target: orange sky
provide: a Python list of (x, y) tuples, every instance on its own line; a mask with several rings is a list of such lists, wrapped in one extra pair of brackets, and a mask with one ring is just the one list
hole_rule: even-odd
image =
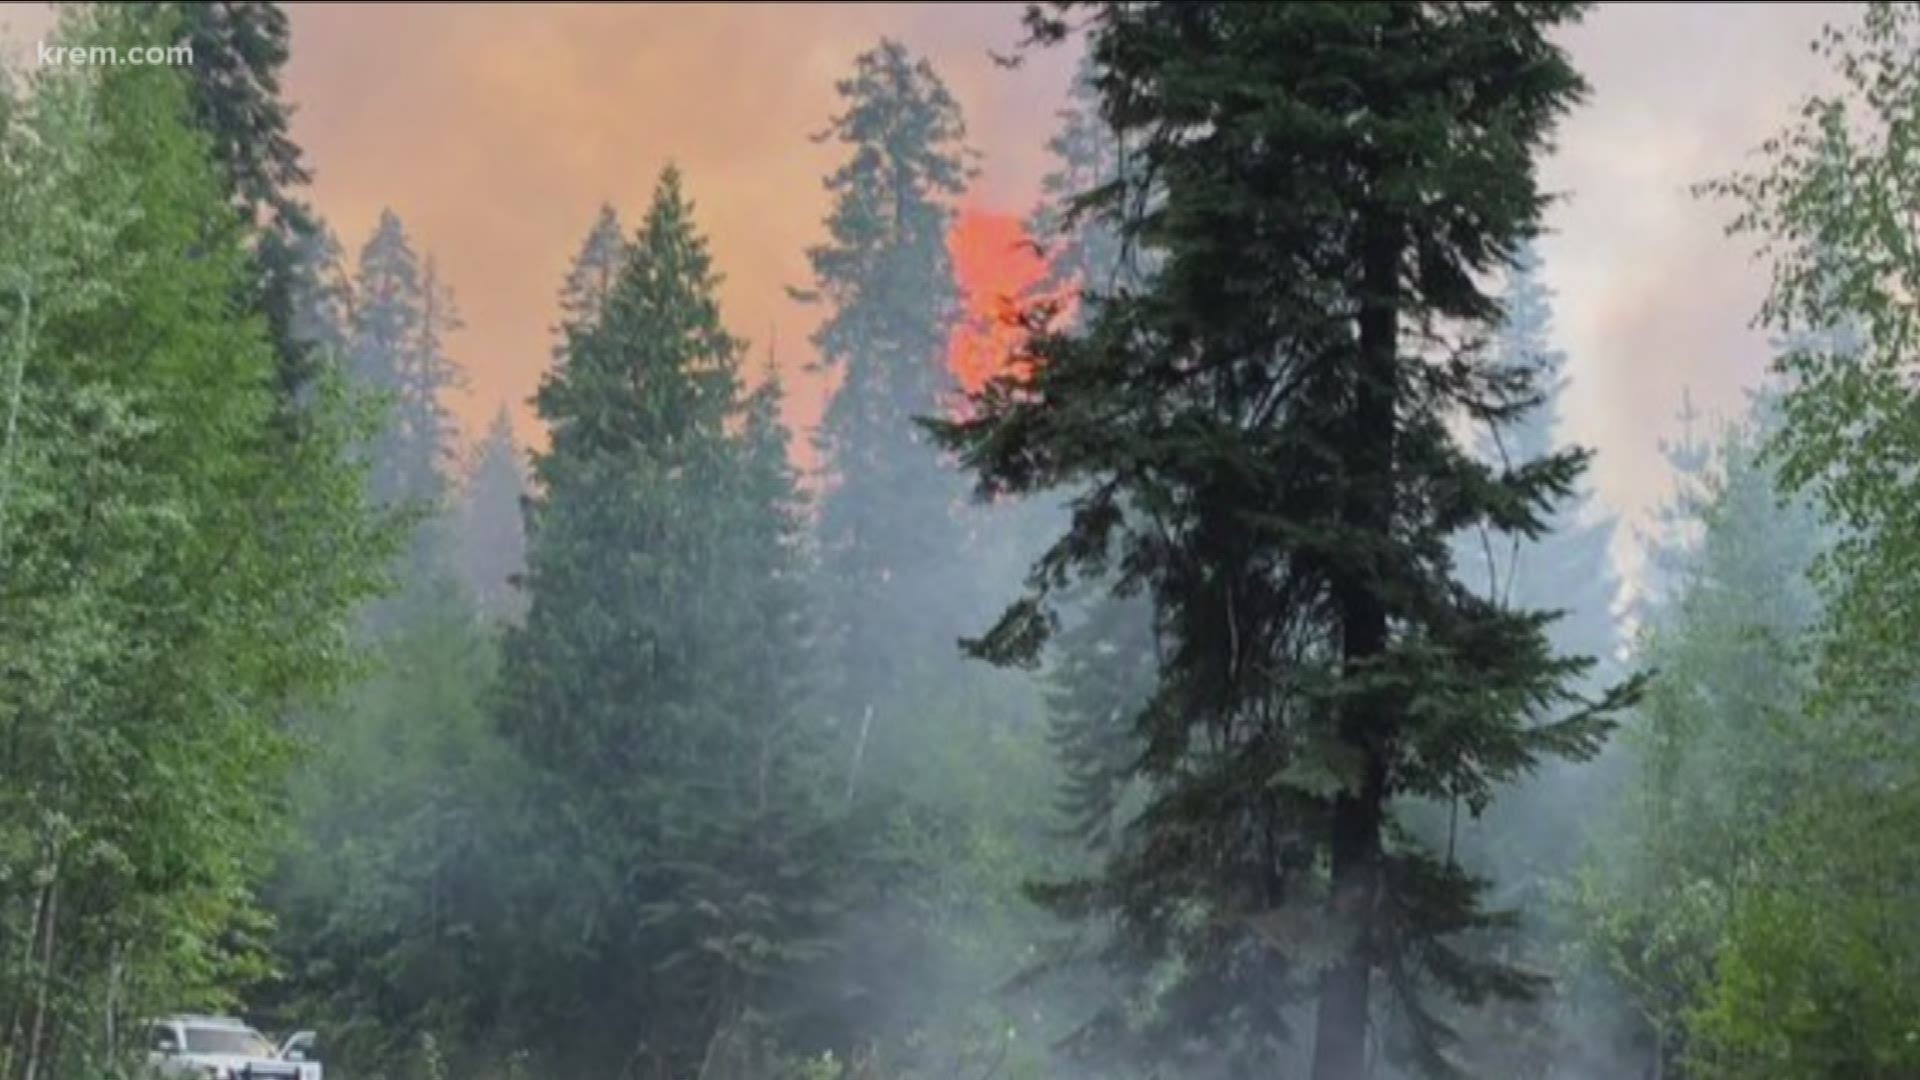
[[(839, 160), (836, 148), (808, 141), (835, 108), (833, 84), (860, 51), (888, 33), (933, 59), (963, 105), (986, 170), (976, 196), (987, 209), (1024, 214), (1031, 203), (1071, 60), (1055, 51), (1012, 73), (991, 62), (1019, 40), (1018, 4), (568, 5), (382, 5), (291, 5), (294, 36), (288, 91), (298, 106), (294, 130), (318, 176), (315, 200), (352, 251), (385, 205), (396, 210), (457, 292), (468, 326), (451, 344), (470, 377), (459, 411), (471, 429), (505, 402), (518, 410), (528, 435), (526, 400), (548, 358), (555, 294), (567, 263), (602, 199), (632, 217), (670, 156), (680, 162), (726, 279), (722, 300), (734, 331), (753, 340), (757, 364), (777, 335), (779, 365), (795, 384), (793, 420), (804, 429), (819, 411), (820, 385), (800, 376), (815, 315), (785, 298), (785, 287), (808, 283), (804, 249), (818, 240), (825, 203), (819, 180)], [(1837, 4), (1603, 4), (1565, 39), (1594, 92), (1565, 122), (1542, 176), (1564, 199), (1550, 209), (1543, 253), (1573, 380), (1565, 411), (1568, 437), (1599, 450), (1592, 477), (1606, 503), (1640, 520), (1671, 486), (1659, 449), (1684, 388), (1712, 415), (1732, 417), (1765, 367), (1765, 339), (1748, 326), (1767, 280), (1745, 246), (1722, 235), (1728, 208), (1694, 199), (1689, 186), (1734, 167), (1791, 115), (1798, 97), (1819, 82), (1820, 62), (1805, 47), (1822, 22), (1847, 13)], [(47, 23), (45, 5), (0, 2), (0, 37), (24, 67)]]

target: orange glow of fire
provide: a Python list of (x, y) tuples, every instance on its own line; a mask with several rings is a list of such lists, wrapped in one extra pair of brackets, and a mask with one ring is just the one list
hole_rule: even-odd
[(994, 377), (1022, 363), (1028, 331), (1021, 321), (1022, 315), (1043, 304), (1054, 305), (1053, 318), (1058, 319), (1070, 300), (1071, 290), (1063, 287), (1050, 293), (1045, 289), (1050, 267), (1016, 215), (973, 207), (960, 210), (947, 235), (949, 255), (960, 294), (963, 316), (949, 338), (947, 367), (964, 393), (976, 393)]

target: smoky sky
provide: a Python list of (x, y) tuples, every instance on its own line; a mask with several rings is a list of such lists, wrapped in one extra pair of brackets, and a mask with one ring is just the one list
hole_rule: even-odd
[[(733, 331), (750, 339), (755, 371), (772, 358), (792, 388), (792, 420), (803, 430), (817, 417), (825, 390), (806, 340), (818, 317), (786, 293), (809, 282), (805, 249), (820, 240), (828, 199), (820, 183), (841, 152), (811, 139), (836, 109), (834, 86), (859, 52), (886, 34), (933, 60), (964, 109), (981, 170), (972, 199), (987, 209), (1023, 213), (1032, 206), (1072, 60), (1052, 50), (1011, 71), (994, 62), (1020, 42), (1018, 4), (562, 5), (295, 4), (287, 91), (297, 108), (293, 130), (315, 170), (314, 201), (353, 253), (384, 206), (394, 209), (455, 291), (466, 323), (451, 345), (468, 378), (455, 408), (470, 432), (503, 405), (513, 409), (523, 438), (535, 438), (528, 399), (550, 359), (557, 286), (600, 202), (612, 202), (632, 228), (663, 165), (680, 165), (724, 279), (721, 298)], [(1721, 234), (1732, 209), (1694, 197), (1691, 185), (1739, 166), (1820, 79), (1821, 61), (1806, 48), (1823, 21), (1848, 15), (1839, 5), (1604, 4), (1564, 37), (1593, 92), (1562, 127), (1543, 176), (1557, 193), (1544, 251), (1572, 376), (1565, 434), (1599, 451), (1592, 479), (1604, 503), (1636, 520), (1668, 490), (1659, 450), (1685, 388), (1708, 414), (1730, 418), (1765, 368), (1765, 337), (1748, 327), (1766, 283), (1746, 244)], [(0, 4), (0, 16), (27, 65), (48, 18), (38, 5)]]

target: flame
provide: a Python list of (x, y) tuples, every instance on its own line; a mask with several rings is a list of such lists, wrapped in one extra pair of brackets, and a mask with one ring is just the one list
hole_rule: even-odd
[(948, 342), (947, 367), (963, 392), (972, 395), (991, 379), (1023, 362), (1028, 331), (1021, 318), (1042, 304), (1053, 304), (1056, 319), (1072, 296), (1070, 288), (1047, 289), (1051, 267), (1015, 215), (971, 206), (960, 210), (948, 232), (947, 245), (962, 304), (962, 315)]

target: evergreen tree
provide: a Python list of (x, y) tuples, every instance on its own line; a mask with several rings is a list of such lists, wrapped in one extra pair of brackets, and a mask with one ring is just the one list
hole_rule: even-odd
[(267, 221), (275, 213), (296, 205), (291, 192), (310, 183), (311, 175), (289, 133), (290, 111), (281, 100), (280, 74), (289, 56), (289, 24), (281, 5), (255, 0), (217, 0), (213, 2), (160, 5), (177, 10), (179, 40), (191, 47), (190, 97), (195, 124), (210, 137), (212, 158), (230, 198), (249, 223)]
[(932, 67), (886, 39), (856, 60), (853, 74), (837, 85), (845, 107), (824, 134), (847, 147), (848, 161), (825, 181), (834, 202), (826, 223), (830, 241), (809, 251), (817, 298), (829, 311), (813, 339), (824, 369), (840, 377), (815, 438), (827, 479), (818, 523), (841, 708), (853, 719), (894, 703), (911, 669), (949, 650), (958, 628), (942, 614), (941, 575), (954, 573), (961, 549), (953, 508), (959, 488), (914, 420), (939, 413), (949, 404), (953, 383), (944, 366), (945, 349), (957, 314), (957, 296), (946, 246), (951, 200), (963, 191), (968, 175), (960, 110)]
[(524, 567), (526, 546), (520, 507), (527, 494), (526, 473), (507, 410), (502, 408), (496, 415), (469, 468), (462, 495), (459, 536), (463, 576), (480, 609), (496, 618), (516, 616), (522, 608), (516, 581)]
[(1061, 911), (1112, 919), (1114, 958), (1133, 992), (1087, 1029), (1086, 1047), (1153, 1055), (1192, 1076), (1211, 1066), (1233, 1075), (1282, 1067), (1291, 1004), (1318, 995), (1313, 1076), (1333, 1080), (1363, 1076), (1376, 983), (1391, 992), (1397, 1045), (1429, 1071), (1447, 1071), (1447, 1032), (1425, 999), (1435, 989), (1470, 1002), (1533, 993), (1532, 977), (1458, 946), (1462, 936), (1502, 924), (1478, 902), (1482, 883), (1405, 835), (1391, 814), (1398, 798), (1459, 799), (1475, 810), (1542, 756), (1592, 754), (1626, 688), (1589, 704), (1570, 689), (1587, 664), (1551, 651), (1545, 613), (1510, 610), (1474, 595), (1455, 578), (1450, 539), (1466, 526), (1537, 537), (1547, 510), (1571, 493), (1585, 459), (1574, 451), (1494, 470), (1458, 445), (1448, 423), (1470, 414), (1502, 421), (1532, 404), (1531, 373), (1499, 368), (1466, 339), (1497, 324), (1500, 306), (1476, 284), (1534, 236), (1542, 203), (1531, 157), (1582, 85), (1548, 32), (1576, 17), (1576, 5), (1056, 5), (1031, 16), (1037, 38), (1056, 41), (1083, 7), (1105, 115), (1140, 159), (1139, 172), (1091, 199), (1099, 214), (1160, 261), (1150, 283), (1101, 304), (1086, 332), (1040, 336), (1033, 365), (988, 386), (973, 418), (935, 427), (978, 473), (984, 497), (1083, 484), (1070, 528), (1035, 567), (1030, 591), (973, 648), (999, 663), (1031, 662), (1053, 631), (1052, 598), (1075, 580), (1107, 575), (1152, 597), (1163, 659), (1154, 695), (1135, 719), (1141, 751), (1129, 772), (1151, 790), (1101, 874), (1042, 890)]
[[(617, 213), (611, 205), (603, 204), (568, 272), (560, 296), (563, 328), (588, 329), (597, 320), (611, 294), (627, 255), (627, 245)], [(564, 362), (566, 352), (564, 345), (556, 350), (556, 361)]]
[(505, 734), (533, 766), (548, 865), (535, 924), (548, 974), (536, 1011), (578, 1016), (551, 1052), (579, 1063), (642, 1059), (680, 1076), (738, 1037), (774, 1006), (777, 978), (814, 958), (825, 907), (824, 850), (801, 686), (811, 634), (802, 626), (798, 498), (776, 417), (776, 391), (746, 394), (738, 372), (742, 345), (721, 325), (707, 243), (695, 230), (677, 171), (667, 170), (598, 320), (566, 329), (566, 360), (543, 383), (535, 401), (551, 432), (550, 449), (534, 458), (539, 493), (530, 501), (526, 620), (508, 633), (501, 720)]
[(997, 1057), (1019, 1058), (1045, 1030), (995, 992), (1022, 962), (1044, 914), (1007, 902), (1022, 878), (1057, 863), (1046, 827), (1048, 769), (1039, 695), (1023, 681), (964, 662), (955, 642), (1019, 576), (1034, 549), (1032, 522), (1058, 514), (1043, 502), (969, 509), (960, 479), (916, 421), (959, 407), (947, 350), (963, 313), (948, 246), (956, 202), (972, 173), (961, 111), (934, 69), (897, 42), (884, 40), (860, 57), (839, 87), (842, 108), (821, 137), (836, 142), (847, 156), (825, 183), (832, 198), (827, 242), (809, 251), (816, 299), (827, 311), (813, 340), (826, 372), (839, 377), (816, 437), (823, 477), (817, 522), (827, 707), (838, 725), (842, 802), (863, 820), (882, 857), (855, 884), (876, 900), (859, 909), (837, 968), (873, 1003), (841, 1026), (869, 1031), (906, 1069), (988, 1071)]
[(444, 397), (461, 384), (459, 372), (445, 352), (444, 336), (461, 325), (448, 293), (437, 280), (432, 265), (416, 256), (397, 215), (384, 210), (374, 232), (360, 253), (354, 284), (349, 333), (349, 360), (356, 382), (384, 400), (387, 410), (384, 426), (370, 451), (373, 497), (382, 505), (439, 511), (445, 509), (455, 442), (454, 425)]

